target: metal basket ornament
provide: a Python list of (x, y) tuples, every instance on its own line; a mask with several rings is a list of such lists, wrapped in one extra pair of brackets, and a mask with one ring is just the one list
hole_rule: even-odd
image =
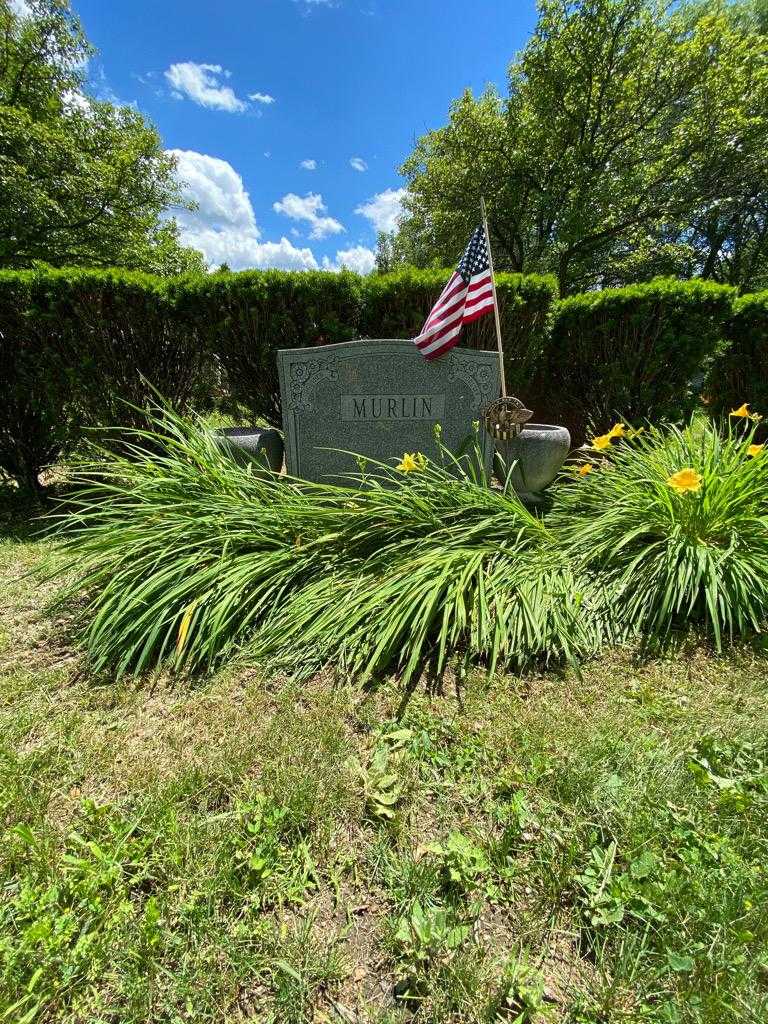
[(490, 436), (499, 441), (508, 441), (520, 434), (525, 423), (529, 421), (533, 414), (531, 410), (527, 409), (519, 399), (511, 396), (506, 396), (498, 399), (489, 404), (483, 411), (484, 428)]

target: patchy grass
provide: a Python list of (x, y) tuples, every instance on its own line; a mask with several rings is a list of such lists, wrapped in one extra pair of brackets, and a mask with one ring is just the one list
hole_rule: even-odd
[(324, 674), (301, 686), (245, 668), (229, 669), (201, 684), (156, 675), (136, 681), (88, 678), (68, 642), (68, 623), (40, 615), (47, 596), (29, 571), (52, 551), (6, 510), (0, 553), (0, 1021), (199, 1022), (217, 1021), (464, 1022), (762, 1022), (768, 1015), (768, 658), (746, 647), (719, 659), (693, 643), (663, 661), (637, 665), (629, 652), (614, 652), (576, 675), (468, 680), (462, 693), (417, 690), (399, 719), (400, 691), (387, 685), (367, 692)]

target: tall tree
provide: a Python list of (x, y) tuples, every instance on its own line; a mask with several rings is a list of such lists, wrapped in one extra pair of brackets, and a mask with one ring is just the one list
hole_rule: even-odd
[[(536, 31), (509, 70), (508, 96), (502, 98), (493, 88), (476, 98), (468, 91), (451, 108), (448, 125), (422, 136), (402, 169), (410, 184), (406, 205), (410, 214), (401, 231), (398, 248), (416, 263), (453, 261), (477, 215), (479, 196), (485, 194), (498, 265), (512, 270), (554, 272), (563, 292), (666, 272), (736, 278), (743, 284), (764, 259), (759, 238), (767, 194), (764, 156), (768, 139), (768, 46), (757, 24), (718, 2), (669, 10), (653, 0), (540, 0)], [(754, 222), (736, 260), (737, 240), (752, 218)]]
[(169, 206), (182, 203), (173, 161), (164, 151), (157, 130), (134, 109), (92, 99), (85, 94), (85, 68), (93, 52), (66, 0), (28, 0), (29, 14), (19, 14), (7, 0), (0, 0), (0, 267), (28, 267), (39, 261), (54, 265), (122, 266), (168, 273), (203, 268), (201, 255), (180, 245), (175, 222), (162, 216)]

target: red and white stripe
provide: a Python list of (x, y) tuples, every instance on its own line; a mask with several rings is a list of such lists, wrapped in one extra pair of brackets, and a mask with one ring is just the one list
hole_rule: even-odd
[(493, 309), (494, 301), (492, 278), (490, 268), (472, 277), (467, 284), (458, 272), (454, 273), (430, 313), (418, 337), (413, 342), (424, 357), (431, 360), (442, 355), (456, 345), (463, 325), (471, 322)]

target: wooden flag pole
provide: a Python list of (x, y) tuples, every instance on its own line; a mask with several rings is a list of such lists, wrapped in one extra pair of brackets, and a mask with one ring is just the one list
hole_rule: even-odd
[(480, 201), (481, 211), (488, 252), (493, 293), (494, 309), (498, 352), (499, 356), (501, 392), (502, 398), (506, 398), (507, 394), (505, 377), (504, 358), (498, 302), (497, 297), (489, 231), (484, 197), (481, 196)]

